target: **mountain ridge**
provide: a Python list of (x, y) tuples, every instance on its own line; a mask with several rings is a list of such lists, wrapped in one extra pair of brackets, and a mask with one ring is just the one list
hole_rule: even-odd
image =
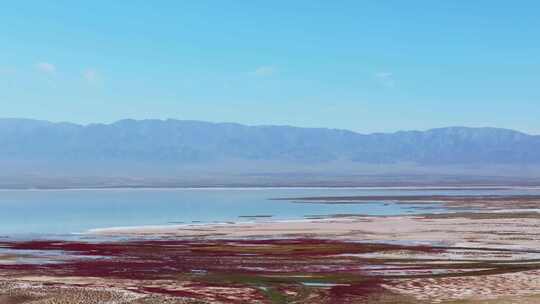
[(487, 127), (480, 128), (460, 127), (435, 128), (424, 131), (404, 131), (364, 134), (344, 129), (308, 128), (269, 125), (251, 126), (234, 123), (215, 123), (191, 120), (140, 120), (126, 119), (108, 124), (80, 124), (23, 119), (0, 119), (0, 164), (3, 169), (0, 173), (0, 185), (18, 180), (18, 184), (25, 185), (40, 180), (62, 177), (63, 183), (91, 177), (92, 185), (106, 180), (108, 184), (115, 184), (115, 180), (136, 180), (144, 185), (176, 180), (192, 181), (204, 179), (203, 184), (227, 185), (233, 180), (248, 184), (260, 182), (274, 184), (286, 179), (294, 184), (309, 179), (322, 178), (330, 184), (336, 180), (357, 180), (359, 175), (392, 177), (405, 176), (476, 176), (540, 177), (540, 136), (507, 129)]
[(418, 132), (420, 133), (443, 130), (457, 130), (461, 129), (472, 130), (488, 130), (507, 131), (529, 136), (540, 136), (540, 134), (531, 134), (523, 131), (506, 128), (492, 127), (490, 126), (474, 127), (455, 125), (444, 127), (429, 128), (424, 130), (410, 129), (399, 130), (386, 132), (361, 132), (343, 128), (321, 127), (306, 127), (283, 124), (246, 124), (228, 121), (218, 122), (199, 120), (188, 120), (170, 118), (164, 119), (138, 119), (126, 118), (107, 123), (103, 122), (83, 123), (78, 123), (66, 121), (53, 121), (37, 119), (12, 117), (0, 117), (0, 123), (7, 122), (34, 123), (56, 125), (70, 125), (79, 127), (100, 126), (108, 126), (125, 123), (140, 122), (160, 122), (158, 123), (173, 122), (200, 123), (216, 125), (232, 125), (246, 127), (265, 128), (267, 127), (272, 128), (277, 127), (318, 130), (343, 131), (354, 133), (360, 135), (373, 135)]

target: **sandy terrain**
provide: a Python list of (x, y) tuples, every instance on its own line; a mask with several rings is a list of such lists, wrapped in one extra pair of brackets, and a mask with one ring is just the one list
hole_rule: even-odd
[(201, 226), (189, 225), (113, 228), (91, 230), (90, 234), (104, 235), (182, 237), (251, 238), (278, 237), (304, 237), (335, 238), (362, 241), (391, 241), (471, 247), (518, 248), (527, 248), (531, 249), (540, 248), (540, 218), (497, 218), (498, 214), (491, 218), (478, 219), (460, 215), (436, 218), (429, 216), (362, 217), (348, 217), (331, 219), (281, 222), (268, 222), (225, 224), (212, 224)]

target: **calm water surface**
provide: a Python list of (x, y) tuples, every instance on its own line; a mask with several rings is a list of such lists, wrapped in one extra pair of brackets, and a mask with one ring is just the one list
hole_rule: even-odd
[[(427, 211), (414, 208), (415, 206), (376, 201), (366, 204), (312, 204), (270, 200), (272, 198), (316, 196), (385, 195), (423, 195), (444, 194), (448, 195), (525, 194), (540, 194), (540, 190), (527, 188), (495, 190), (464, 189), (460, 190), (390, 189), (335, 189), (181, 189), (71, 190), (10, 190), (0, 191), (0, 235), (7, 236), (29, 234), (45, 235), (78, 233), (94, 228), (127, 226), (205, 223), (232, 221), (246, 221), (253, 220), (245, 216), (270, 215), (256, 220), (275, 220), (302, 219), (308, 216), (321, 216), (339, 214), (393, 215)], [(436, 208), (431, 212), (443, 211)]]

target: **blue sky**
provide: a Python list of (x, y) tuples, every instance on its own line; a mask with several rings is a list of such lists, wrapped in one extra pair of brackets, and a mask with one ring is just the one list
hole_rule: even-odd
[(540, 134), (540, 4), (536, 1), (427, 1), (100, 1), (12, 1), (0, 9), (0, 116), (33, 118), (84, 123), (113, 121), (124, 118), (168, 118), (239, 122), (249, 124), (285, 124), (301, 126), (346, 128), (362, 132), (393, 131), (401, 129), (425, 129), (452, 125), (504, 127)]

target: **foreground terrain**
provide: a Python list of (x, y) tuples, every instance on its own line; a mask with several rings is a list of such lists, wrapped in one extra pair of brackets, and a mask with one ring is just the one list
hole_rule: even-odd
[(425, 215), (375, 217), (343, 215), (292, 222), (265, 222), (106, 229), (90, 231), (88, 235), (75, 240), (26, 240), (0, 239), (0, 303), (301, 303), (540, 303), (540, 215), (537, 211), (540, 198), (533, 196), (493, 197), (409, 197), (379, 198), (338, 197), (296, 198), (301, 202), (362, 204), (365, 200), (382, 199), (403, 202), (439, 201), (450, 210), (443, 214), (430, 214), (427, 206)]

